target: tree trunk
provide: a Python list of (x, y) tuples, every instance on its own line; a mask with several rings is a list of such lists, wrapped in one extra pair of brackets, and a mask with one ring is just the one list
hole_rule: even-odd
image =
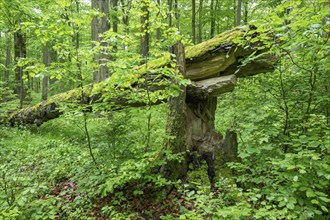
[(244, 6), (244, 24), (247, 25), (248, 23), (248, 2), (246, 1), (243, 2)]
[[(25, 38), (21, 30), (19, 30), (14, 33), (14, 50), (15, 60), (16, 64), (17, 64), (20, 58), (25, 58), (26, 56), (26, 49)], [(24, 99), (25, 97), (25, 93), (23, 77), (23, 67), (21, 66), (17, 66), (15, 70), (15, 81), (16, 85), (15, 88), (15, 92), (17, 95), (20, 101), (20, 108), (22, 108)]]
[(196, 31), (195, 33), (196, 29), (196, 8), (195, 10), (196, 4), (196, 0), (192, 0), (192, 8), (191, 23), (192, 27), (191, 28), (191, 35), (192, 43), (195, 44), (196, 44)]
[(109, 73), (108, 68), (106, 64), (109, 58), (106, 51), (108, 46), (108, 45), (105, 41), (104, 43), (104, 38), (102, 34), (110, 29), (110, 24), (108, 20), (109, 14), (109, 0), (92, 0), (91, 4), (92, 8), (97, 10), (104, 15), (100, 18), (97, 16), (93, 17), (92, 23), (91, 28), (92, 26), (92, 41), (97, 42), (99, 42), (101, 46), (100, 51), (99, 53), (94, 55), (94, 60), (98, 67), (94, 69), (94, 73), (93, 76), (94, 82), (99, 82), (105, 80)]
[(173, 25), (172, 19), (173, 5), (173, 0), (168, 0), (168, 23), (169, 27), (172, 27)]
[(179, 0), (174, 0), (174, 11), (176, 26), (179, 31), (180, 29), (179, 14), (178, 1)]
[(115, 15), (111, 16), (112, 20), (112, 28), (113, 32), (117, 33), (118, 31), (118, 14), (117, 16), (118, 8), (118, 0), (112, 0), (112, 11), (114, 14)]
[[(47, 100), (48, 96), (48, 85), (49, 77), (46, 75), (44, 75), (42, 81), (42, 100)], [(43, 63), (45, 66), (46, 69), (49, 65), (49, 44), (47, 43), (44, 48), (43, 51)]]
[(214, 4), (214, 0), (211, 0), (210, 7), (211, 20), (210, 29), (210, 38), (213, 38), (215, 33), (215, 15)]
[[(180, 154), (181, 157), (184, 157), (180, 160), (169, 161), (162, 169), (162, 171), (165, 177), (170, 180), (183, 179), (186, 177), (187, 171), (186, 153), (187, 143), (187, 138), (186, 133), (187, 127), (186, 102), (185, 104), (186, 96), (186, 91), (185, 87), (181, 86), (181, 90), (178, 96), (170, 99), (169, 102), (169, 106), (170, 112), (167, 119), (167, 134), (171, 137), (166, 144), (166, 148), (174, 154)], [(173, 52), (176, 56), (177, 69), (185, 78), (185, 53), (183, 44), (180, 42), (173, 47)]]
[(141, 27), (140, 28), (141, 37), (140, 38), (140, 53), (142, 57), (142, 63), (146, 63), (149, 53), (149, 36), (150, 38), (149, 29), (149, 13), (150, 15), (149, 8), (150, 0), (141, 0), (141, 10), (142, 14), (140, 20)]
[(241, 24), (241, 18), (242, 4), (242, 0), (238, 0), (237, 9), (236, 25), (236, 26), (240, 26)]
[(124, 32), (125, 34), (129, 34), (129, 26), (128, 28), (129, 20), (129, 16), (131, 8), (131, 1), (133, 0), (127, 0), (127, 4), (125, 4), (125, 0), (121, 0), (122, 16), (122, 22), (124, 26)]
[(237, 10), (236, 0), (233, 0), (233, 27), (234, 27), (238, 26), (236, 25), (237, 17), (237, 13), (236, 8)]
[(198, 43), (201, 43), (202, 41), (202, 36), (203, 32), (202, 34), (203, 20), (203, 0), (200, 0), (199, 3), (199, 14), (198, 29)]
[[(10, 66), (11, 62), (11, 51), (12, 41), (11, 36), (8, 32), (7, 34), (7, 38), (6, 55), (5, 67), (4, 76), (4, 88), (7, 88), (9, 85)], [(4, 96), (7, 94), (3, 94), (3, 99), (5, 100), (5, 98)]]
[[(161, 31), (159, 27), (156, 29), (156, 39), (159, 41), (161, 38)], [(160, 14), (161, 2), (160, 0), (157, 0), (157, 6), (159, 10), (158, 15), (157, 13), (157, 18)]]

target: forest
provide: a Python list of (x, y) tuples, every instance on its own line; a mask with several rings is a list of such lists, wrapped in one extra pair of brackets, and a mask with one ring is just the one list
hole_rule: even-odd
[(95, 220), (118, 219), (275, 219), (330, 219), (330, 0), (75, 0), (0, 0), (0, 220), (63, 219)]

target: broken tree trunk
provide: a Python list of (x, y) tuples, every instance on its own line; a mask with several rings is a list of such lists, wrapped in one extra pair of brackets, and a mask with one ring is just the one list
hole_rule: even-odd
[[(240, 67), (242, 59), (252, 54), (258, 55), (263, 51), (259, 51), (257, 42), (253, 43), (253, 46), (241, 48), (238, 42), (248, 36), (253, 39), (257, 34), (252, 26), (253, 34), (249, 34), (250, 28), (240, 28), (228, 31), (200, 44), (187, 48), (185, 61), (186, 65), (186, 77), (192, 81), (187, 90), (186, 98), (188, 105), (192, 104), (191, 111), (202, 112), (194, 100), (200, 100), (207, 103), (213, 103), (216, 96), (233, 90), (236, 82), (236, 77), (242, 77), (272, 70), (274, 61), (277, 61), (272, 57), (258, 57), (252, 61), (247, 65)], [(146, 85), (152, 92), (157, 91), (161, 94), (158, 99), (152, 101), (152, 104), (157, 104), (164, 101), (161, 95), (167, 85), (171, 84), (171, 79), (167, 76), (161, 77), (149, 70), (154, 70), (165, 68), (170, 65), (171, 61), (170, 57), (154, 60), (136, 68), (136, 77), (133, 79), (129, 79), (129, 86), (115, 85), (110, 88), (111, 81), (112, 77), (119, 77), (114, 74), (108, 80), (95, 84), (91, 84), (84, 87), (81, 93), (81, 87), (52, 97), (48, 100), (31, 107), (12, 113), (7, 120), (10, 125), (21, 124), (35, 124), (40, 125), (49, 120), (59, 117), (61, 115), (60, 104), (77, 101), (82, 104), (88, 104), (105, 101), (117, 105), (142, 106), (147, 104), (140, 99), (132, 100), (125, 98), (127, 94), (132, 93), (138, 94), (145, 89)], [(203, 114), (214, 114), (210, 105), (210, 109), (204, 111)], [(139, 83), (143, 77), (143, 84)], [(204, 124), (207, 127), (211, 126)]]
[[(187, 106), (185, 101), (186, 99), (186, 89), (182, 86), (178, 96), (169, 99), (168, 103), (170, 111), (167, 118), (167, 122), (166, 133), (170, 138), (166, 142), (164, 146), (174, 154), (181, 154), (181, 160), (177, 160), (169, 161), (162, 167), (161, 171), (166, 178), (171, 180), (182, 179), (186, 178), (187, 170), (186, 154), (187, 146)], [(173, 47), (173, 52), (176, 56), (176, 62), (179, 73), (186, 77), (185, 72), (186, 72), (185, 65), (185, 53), (183, 44), (180, 42)]]

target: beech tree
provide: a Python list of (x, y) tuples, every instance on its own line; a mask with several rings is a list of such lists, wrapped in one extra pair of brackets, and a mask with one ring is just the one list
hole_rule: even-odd
[[(108, 75), (110, 73), (106, 64), (110, 57), (107, 54), (107, 47), (109, 46), (106, 41), (104, 41), (104, 33), (110, 29), (109, 14), (110, 0), (92, 0), (91, 3), (92, 8), (96, 10), (99, 13), (93, 17), (92, 26), (92, 41), (100, 45), (99, 49), (99, 53), (94, 55), (94, 59), (96, 66), (94, 72), (94, 81), (97, 82), (103, 81)], [(118, 27), (115, 24), (114, 28)]]

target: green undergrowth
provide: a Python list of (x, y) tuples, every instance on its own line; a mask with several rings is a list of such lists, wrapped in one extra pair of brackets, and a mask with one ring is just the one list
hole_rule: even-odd
[[(40, 127), (35, 126), (14, 128), (0, 127), (0, 164), (1, 168), (0, 195), (0, 219), (95, 219), (103, 213), (101, 209), (98, 214), (92, 211), (99, 205), (94, 201), (98, 198), (103, 198), (111, 194), (116, 194), (117, 190), (132, 182), (137, 182), (141, 185), (145, 182), (162, 185), (168, 183), (161, 177), (151, 172), (154, 167), (160, 166), (164, 161), (158, 159), (159, 149), (162, 144), (164, 136), (164, 121), (166, 112), (163, 106), (150, 109), (122, 110), (115, 113), (103, 112), (88, 115), (87, 123), (91, 144), (92, 152), (96, 158), (96, 163), (92, 160), (84, 131), (83, 115), (77, 112), (66, 113), (63, 117), (46, 123)], [(139, 190), (133, 193), (140, 194)], [(148, 134), (148, 125), (150, 130)]]

